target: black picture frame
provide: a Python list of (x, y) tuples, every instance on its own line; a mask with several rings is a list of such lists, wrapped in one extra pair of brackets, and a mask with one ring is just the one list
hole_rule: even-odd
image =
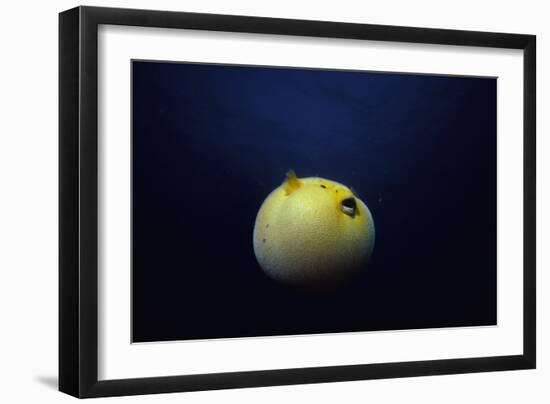
[[(535, 253), (536, 133), (536, 36), (528, 35), (403, 27), (302, 20), (142, 10), (87, 7), (77, 7), (59, 14), (59, 304), (59, 391), (81, 398), (298, 384), (494, 371), (536, 368), (536, 288)], [(523, 96), (524, 178), (523, 347), (523, 354), (519, 355), (390, 363), (254, 371), (98, 381), (98, 144), (97, 140), (98, 126), (98, 28), (99, 24), (187, 29), (381, 41), (519, 49), (523, 50), (524, 84)]]

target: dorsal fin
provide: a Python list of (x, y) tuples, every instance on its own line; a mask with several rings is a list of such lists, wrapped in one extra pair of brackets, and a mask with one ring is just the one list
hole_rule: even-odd
[(284, 188), (286, 195), (288, 195), (300, 188), (303, 184), (297, 177), (294, 171), (293, 170), (289, 170), (286, 175), (286, 180), (284, 184)]

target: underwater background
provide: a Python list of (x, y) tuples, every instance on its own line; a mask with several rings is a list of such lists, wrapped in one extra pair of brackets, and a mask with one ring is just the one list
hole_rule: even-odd
[[(132, 336), (133, 342), (489, 325), (496, 324), (497, 310), (496, 287), (496, 144), (496, 79), (309, 69), (132, 61)], [(256, 214), (267, 195), (284, 181), (287, 170), (294, 169), (299, 177), (318, 176), (350, 186), (372, 211), (377, 236), (373, 254), (364, 271), (347, 286), (334, 293), (308, 294), (289, 289), (266, 277), (253, 254), (252, 235)]]

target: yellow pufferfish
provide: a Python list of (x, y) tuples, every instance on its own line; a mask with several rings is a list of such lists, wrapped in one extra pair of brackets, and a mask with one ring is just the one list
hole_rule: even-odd
[(340, 285), (366, 266), (374, 248), (375, 230), (372, 215), (365, 203), (355, 196), (349, 188), (337, 182), (317, 177), (297, 178), (293, 171), (289, 171), (283, 184), (271, 192), (262, 204), (257, 215), (253, 235), (253, 243), (255, 255), (262, 269), (272, 278), (285, 284), (308, 289), (332, 289)]

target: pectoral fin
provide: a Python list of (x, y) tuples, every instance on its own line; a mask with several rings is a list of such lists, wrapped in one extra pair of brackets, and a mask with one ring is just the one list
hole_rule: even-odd
[(289, 195), (293, 192), (300, 188), (303, 184), (297, 177), (294, 171), (290, 169), (287, 173), (285, 183), (283, 184), (286, 195)]

